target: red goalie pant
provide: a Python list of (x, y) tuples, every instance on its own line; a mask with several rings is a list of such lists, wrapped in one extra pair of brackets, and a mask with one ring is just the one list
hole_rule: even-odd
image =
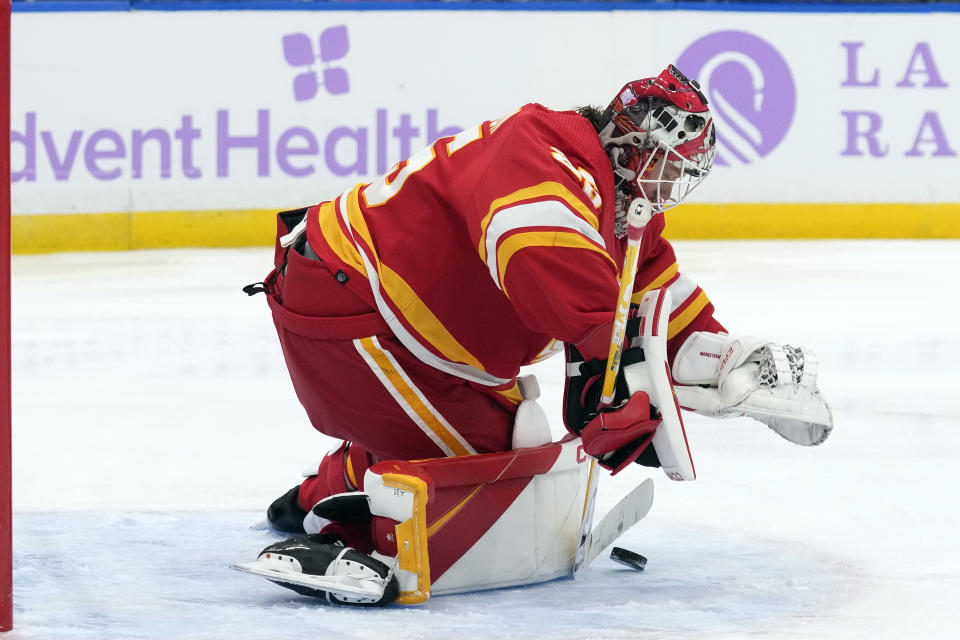
[[(406, 460), (502, 451), (510, 448), (514, 411), (502, 405), (483, 389), (423, 364), (394, 338), (379, 313), (340, 283), (324, 262), (303, 256), (298, 245), (286, 250), (277, 244), (274, 271), (266, 279), (267, 295), (293, 386), (314, 428), (323, 433), (355, 444), (348, 451), (344, 448), (325, 458), (317, 475), (302, 485), (300, 503), (306, 510), (325, 496), (353, 489), (362, 489), (363, 473), (371, 463), (386, 460)], [(297, 223), (285, 213), (278, 221), (278, 237)]]

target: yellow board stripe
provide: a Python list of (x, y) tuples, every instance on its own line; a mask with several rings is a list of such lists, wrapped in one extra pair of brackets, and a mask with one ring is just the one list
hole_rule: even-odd
[[(878, 203), (794, 203), (700, 204), (690, 203), (667, 211), (666, 238), (673, 240), (757, 239), (854, 239), (863, 238), (935, 239), (960, 238), (960, 203), (904, 204)], [(278, 209), (203, 210), (125, 212), (17, 214), (11, 217), (12, 250), (17, 254), (65, 251), (94, 251), (194, 247), (228, 247), (273, 246), (276, 227), (275, 216)]]
[(883, 203), (761, 203), (732, 204), (685, 204), (667, 212), (665, 236), (669, 239), (827, 239), (913, 238), (920, 239), (945, 238), (960, 238), (960, 203), (899, 204)]
[(631, 298), (631, 304), (639, 304), (642, 300), (645, 294), (652, 290), (660, 287), (676, 275), (678, 271), (678, 267), (677, 263), (674, 263), (658, 276), (648, 285), (640, 291), (633, 294)]
[(497, 259), (499, 284), (505, 295), (509, 296), (504, 281), (505, 272), (510, 259), (517, 252), (528, 247), (561, 247), (586, 249), (600, 254), (610, 262), (615, 272), (619, 268), (603, 248), (596, 245), (577, 233), (573, 232), (542, 231), (516, 233), (501, 242), (497, 249)]
[(14, 253), (45, 253), (63, 251), (104, 251), (190, 247), (225, 247), (270, 246), (274, 244), (276, 229), (276, 210), (211, 211), (186, 211), (119, 213), (15, 215), (11, 217), (12, 248)]
[(493, 216), (497, 211), (521, 201), (551, 196), (559, 199), (576, 211), (595, 229), (599, 230), (599, 223), (595, 213), (565, 186), (556, 182), (548, 181), (535, 186), (521, 189), (493, 201), (486, 216), (481, 220), (481, 229), (480, 240), (478, 248), (481, 258), (486, 262), (486, 231)]
[(697, 297), (680, 313), (669, 321), (668, 326), (668, 340), (671, 339), (689, 325), (704, 308), (710, 302), (705, 292), (701, 291)]
[(455, 456), (471, 455), (475, 452), (466, 448), (459, 439), (452, 434), (445, 424), (441, 422), (432, 406), (428, 406), (402, 373), (395, 366), (384, 350), (377, 345), (373, 338), (364, 338), (359, 340), (360, 345), (376, 364), (380, 371), (395, 391), (400, 395), (407, 405), (423, 423), (428, 428), (444, 443)]

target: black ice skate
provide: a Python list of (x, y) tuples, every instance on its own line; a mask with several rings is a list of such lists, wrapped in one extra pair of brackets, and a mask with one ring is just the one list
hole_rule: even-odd
[(254, 563), (232, 565), (234, 569), (260, 576), (303, 595), (322, 598), (332, 603), (357, 606), (385, 606), (397, 599), (399, 587), (392, 569), (377, 559), (336, 542), (333, 536), (318, 534), (300, 534), (266, 547)]
[(292, 534), (305, 533), (303, 523), (307, 513), (300, 505), (298, 501), (300, 485), (297, 485), (272, 502), (267, 511), (267, 519), (269, 526), (275, 530)]

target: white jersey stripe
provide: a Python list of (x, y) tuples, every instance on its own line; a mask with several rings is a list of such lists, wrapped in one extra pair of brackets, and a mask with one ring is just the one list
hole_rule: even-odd
[[(392, 355), (382, 347), (376, 337), (353, 340), (355, 348), (390, 394), (415, 424), (448, 456), (477, 454), (475, 450), (449, 422), (435, 408), (412, 381)], [(371, 352), (390, 361), (390, 369), (384, 370)], [(417, 402), (411, 402), (411, 398), (415, 398)]]
[(396, 316), (384, 298), (380, 286), (378, 271), (362, 246), (355, 240), (346, 207), (346, 193), (339, 198), (338, 214), (348, 230), (352, 242), (357, 250), (364, 265), (374, 299), (378, 310), (391, 330), (401, 343), (419, 359), (428, 365), (457, 377), (475, 382), (487, 386), (500, 386), (512, 381), (498, 377), (467, 364), (451, 362), (436, 355), (430, 351), (413, 336)]
[(670, 292), (672, 296), (671, 313), (678, 308), (692, 295), (695, 293), (698, 285), (693, 281), (681, 273), (678, 278), (667, 288)]
[(485, 247), (487, 265), (494, 283), (500, 289), (500, 281), (497, 260), (497, 247), (502, 236), (518, 229), (529, 227), (556, 227), (570, 229), (586, 237), (605, 249), (605, 243), (599, 233), (587, 222), (570, 211), (566, 206), (555, 200), (546, 200), (507, 207), (496, 212), (491, 219), (486, 231)]

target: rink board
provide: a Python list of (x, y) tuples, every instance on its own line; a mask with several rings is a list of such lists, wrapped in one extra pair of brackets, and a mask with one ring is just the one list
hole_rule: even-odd
[(718, 11), (608, 10), (507, 10), (489, 10), (490, 3), (458, 4), (456, 11), (428, 2), (423, 10), (380, 10), (15, 12), (13, 17), (12, 172), (15, 250), (22, 252), (186, 246), (236, 246), (269, 244), (272, 211), (314, 203), (376, 176), (432, 141), (534, 101), (559, 109), (606, 102), (626, 80), (654, 73), (672, 61), (701, 82), (716, 116), (720, 144), (715, 174), (670, 221), (674, 238), (879, 237), (960, 237), (959, 132), (952, 115), (959, 105), (960, 13)]

